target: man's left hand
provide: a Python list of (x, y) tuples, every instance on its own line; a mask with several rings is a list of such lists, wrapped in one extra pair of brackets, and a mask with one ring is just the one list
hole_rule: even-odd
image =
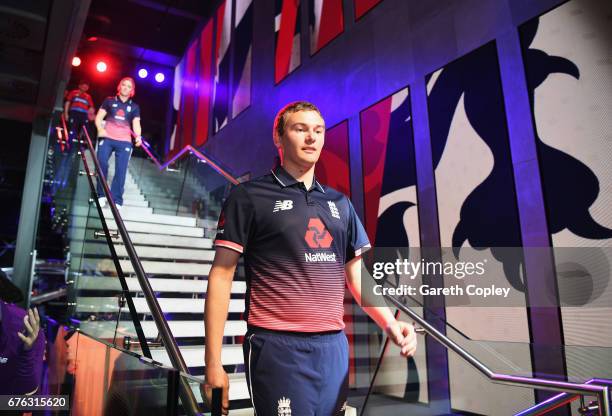
[(417, 339), (415, 330), (413, 325), (403, 321), (395, 321), (389, 325), (386, 330), (387, 334), (395, 344), (401, 348), (401, 355), (405, 357), (411, 357), (416, 353), (417, 347)]
[(139, 136), (135, 138), (135, 145), (136, 147), (140, 147), (142, 143), (142, 139), (141, 136)]
[(23, 319), (24, 323), (25, 335), (19, 331), (17, 334), (24, 344), (26, 352), (30, 350), (34, 344), (38, 336), (40, 328), (40, 318), (37, 309), (29, 309)]

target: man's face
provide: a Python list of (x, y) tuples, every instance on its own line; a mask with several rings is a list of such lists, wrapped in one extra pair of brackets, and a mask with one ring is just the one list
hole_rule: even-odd
[(79, 90), (83, 92), (87, 92), (89, 88), (89, 85), (86, 83), (83, 83), (79, 84)]
[(298, 111), (288, 115), (285, 125), (285, 130), (283, 136), (279, 139), (275, 140), (276, 145), (281, 147), (283, 152), (284, 161), (299, 165), (308, 168), (317, 162), (324, 144), (325, 124), (321, 116), (315, 111)]
[(130, 80), (124, 79), (126, 80), (121, 81), (120, 88), (120, 95), (124, 97), (129, 97), (134, 87), (133, 86), (132, 82)]

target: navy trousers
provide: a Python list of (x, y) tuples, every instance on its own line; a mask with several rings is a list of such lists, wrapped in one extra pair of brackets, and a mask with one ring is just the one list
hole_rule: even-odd
[(247, 380), (256, 416), (273, 416), (282, 415), (303, 416), (329, 416), (344, 415), (348, 390), (348, 342), (344, 332), (312, 335), (304, 333), (296, 333), (272, 331), (249, 327), (243, 346)]
[[(111, 187), (111, 193), (114, 202), (119, 205), (123, 205), (123, 198), (124, 188), (128, 166), (133, 147), (131, 142), (115, 140), (107, 138), (100, 138), (98, 145), (97, 155), (102, 172), (107, 179), (109, 160), (113, 151), (115, 154), (115, 172)], [(104, 196), (103, 188), (98, 180), (97, 190), (99, 198)]]

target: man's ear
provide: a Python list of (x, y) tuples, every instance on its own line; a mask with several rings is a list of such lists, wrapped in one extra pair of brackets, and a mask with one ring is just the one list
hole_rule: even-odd
[(273, 134), (273, 139), (275, 147), (280, 150), (281, 148), (281, 139), (277, 132), (275, 130)]

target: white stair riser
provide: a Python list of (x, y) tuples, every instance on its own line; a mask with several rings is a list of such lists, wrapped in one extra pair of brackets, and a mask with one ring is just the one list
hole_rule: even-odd
[[(204, 310), (204, 299), (174, 298), (157, 298), (163, 312), (168, 313), (186, 313), (203, 314)], [(87, 313), (110, 312), (119, 312), (118, 302), (116, 297), (79, 297), (77, 304), (77, 312)], [(150, 313), (149, 308), (144, 298), (133, 298), (133, 300), (137, 313), (144, 314)], [(244, 311), (244, 300), (240, 299), (231, 299), (229, 307), (229, 312), (234, 313), (240, 313)], [(127, 309), (122, 309), (127, 312)]]
[(174, 236), (168, 235), (138, 233), (130, 232), (130, 236), (134, 244), (141, 244), (161, 246), (187, 247), (194, 248), (212, 248), (212, 240), (207, 238)]
[(149, 205), (148, 201), (144, 200), (133, 200), (127, 199), (129, 200), (124, 199), (124, 203), (123, 206), (144, 207), (148, 207)]
[[(181, 347), (180, 349), (187, 366), (191, 368), (196, 367), (204, 367), (204, 358), (205, 350), (203, 346), (197, 347)], [(221, 360), (224, 365), (235, 365), (244, 363), (243, 353), (241, 345), (223, 345), (221, 353)], [(153, 361), (154, 360), (160, 362), (165, 365), (172, 367), (172, 364), (166, 351), (162, 349), (155, 349), (151, 351)]]
[[(203, 228), (176, 226), (159, 224), (151, 224), (126, 221), (126, 227), (129, 232), (150, 232), (156, 234), (164, 234), (193, 237), (204, 237), (204, 232)], [(116, 229), (114, 222), (109, 222), (109, 228)]]
[[(176, 225), (188, 227), (192, 227), (196, 226), (196, 219), (194, 218), (154, 214), (148, 214), (144, 215), (140, 213), (132, 211), (131, 209), (123, 210), (122, 208), (121, 212), (121, 216), (124, 221), (144, 222), (149, 223), (169, 225)], [(113, 219), (110, 208), (106, 208), (103, 211), (106, 219)]]
[[(212, 262), (214, 255), (214, 250), (208, 249), (202, 249), (198, 250), (181, 248), (176, 248), (154, 247), (135, 245), (136, 252), (141, 260), (150, 259), (161, 259), (169, 261), (178, 260), (190, 260), (200, 262)], [(72, 254), (84, 254), (89, 257), (94, 256), (105, 256), (109, 255), (109, 250), (107, 244), (102, 243), (86, 243), (81, 249), (77, 246)], [(123, 245), (115, 245), (116, 254), (120, 257), (128, 257), (127, 248)]]
[[(211, 264), (183, 263), (146, 261), (140, 261), (146, 274), (150, 275), (153, 274), (159, 275), (159, 274), (183, 276), (207, 276), (211, 268)], [(100, 259), (93, 259), (89, 258), (82, 261), (86, 264), (86, 269), (92, 269), (104, 273), (116, 274), (116, 269), (114, 263), (110, 258)], [(134, 269), (130, 260), (120, 260), (120, 264), (124, 274), (134, 274)]]
[[(174, 321), (170, 320), (168, 324), (172, 333), (175, 338), (201, 338), (205, 336), (204, 325), (203, 320), (185, 321)], [(87, 321), (81, 323), (80, 328), (85, 332), (106, 339), (113, 338), (116, 325), (116, 321)], [(224, 336), (242, 336), (246, 334), (247, 328), (246, 321), (226, 321), (224, 332)], [(144, 336), (148, 339), (155, 339), (158, 335), (158, 330), (153, 320), (141, 321)], [(133, 321), (120, 321), (117, 330), (120, 335), (134, 337), (136, 336)]]
[[(196, 293), (201, 294), (206, 293), (208, 282), (205, 280), (180, 279), (149, 278), (148, 280), (152, 288), (156, 292), (189, 293)], [(78, 276), (77, 287), (82, 296), (84, 291), (102, 290), (109, 291), (119, 291), (122, 289), (119, 279), (115, 277), (89, 276)], [(238, 294), (244, 294), (246, 291), (246, 283), (242, 281), (233, 281), (232, 286), (231, 293)], [(125, 278), (128, 288), (132, 292), (141, 292), (142, 290), (137, 278)]]
[[(123, 221), (129, 233), (136, 232), (144, 233), (148, 232), (154, 234), (163, 234), (192, 237), (203, 237), (204, 233), (203, 228), (177, 226), (173, 225), (157, 224), (129, 221)], [(88, 228), (98, 229), (102, 229), (101, 222), (98, 218), (97, 220), (92, 220), (88, 222)], [(113, 230), (117, 229), (116, 223), (112, 220), (108, 220), (107, 223), (109, 229)]]

